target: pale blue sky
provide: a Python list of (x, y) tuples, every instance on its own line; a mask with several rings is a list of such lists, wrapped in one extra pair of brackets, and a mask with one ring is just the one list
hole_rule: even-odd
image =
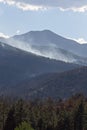
[[(77, 9), (79, 10), (73, 10), (73, 8), (71, 6), (66, 8), (62, 6), (61, 6), (64, 11), (62, 11), (57, 7), (53, 6), (55, 7), (47, 8), (46, 10), (44, 9), (39, 10), (38, 8), (37, 12), (35, 9), (31, 10), (32, 9), (23, 10), (22, 8), (18, 7), (17, 6), (13, 4), (13, 5), (6, 3), (4, 3), (6, 0), (0, 0), (0, 33), (2, 33), (6, 35), (10, 35), (10, 36), (14, 35), (18, 33), (20, 34), (23, 33), (33, 30), (41, 30), (48, 29), (55, 32), (56, 33), (65, 37), (73, 38), (75, 39), (82, 38), (86, 40), (87, 42), (87, 13), (86, 8), (86, 6), (84, 10), (79, 9), (83, 7), (83, 5), (81, 6), (81, 4)], [(7, 3), (8, 2), (17, 1), (15, 0), (7, 0)], [(39, 4), (35, 5), (36, 4), (35, 2), (34, 6), (39, 6), (37, 5)], [(48, 7), (47, 4), (46, 7)], [(87, 0), (85, 0), (86, 1), (87, 3)], [(18, 0), (20, 1), (22, 0)], [(26, 1), (28, 0), (24, 0)], [(38, 1), (40, 0), (36, 0)], [(45, 8), (45, 5), (44, 6)], [(20, 30), (20, 33), (19, 32)]]

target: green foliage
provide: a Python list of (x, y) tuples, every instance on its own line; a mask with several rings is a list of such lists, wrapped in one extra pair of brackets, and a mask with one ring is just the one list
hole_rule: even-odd
[(15, 112), (15, 110), (14, 106), (9, 110), (6, 121), (5, 122), (4, 130), (14, 130), (15, 126), (16, 126), (15, 121), (16, 121), (14, 116)]
[[(43, 101), (36, 100), (34, 101), (26, 101), (22, 100), (12, 101), (7, 102), (7, 99), (4, 100), (0, 99), (0, 130), (34, 130), (32, 129), (39, 130), (87, 130), (87, 99), (80, 95), (79, 96), (77, 95), (78, 96), (73, 96), (73, 97), (69, 99), (64, 101), (62, 100), (54, 101), (50, 99)], [(2, 107), (5, 106), (5, 108)]]
[(14, 129), (15, 130), (34, 130), (31, 126), (31, 125), (26, 122), (22, 122), (19, 126)]
[(26, 120), (26, 115), (24, 105), (24, 103), (22, 99), (20, 99), (20, 101), (19, 99), (15, 105), (15, 111), (16, 125), (17, 125)]
[(74, 116), (74, 130), (83, 130), (83, 124), (85, 123), (83, 123), (84, 109), (83, 101), (81, 101), (80, 104), (79, 104)]

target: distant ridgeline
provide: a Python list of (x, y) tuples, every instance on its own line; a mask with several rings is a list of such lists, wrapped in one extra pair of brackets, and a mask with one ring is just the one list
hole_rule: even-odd
[(87, 67), (80, 67), (82, 68), (75, 69), (68, 71), (67, 71), (60, 73), (51, 73), (45, 74), (29, 79), (24, 80), (20, 83), (16, 85), (12, 86), (4, 87), (2, 88), (0, 93), (4, 95), (5, 95), (15, 98), (15, 97), (22, 98), (27, 100), (30, 99), (30, 100), (39, 99), (43, 100), (48, 98), (49, 97), (56, 100), (57, 99), (66, 99), (77, 93), (81, 93), (85, 95), (87, 95)]

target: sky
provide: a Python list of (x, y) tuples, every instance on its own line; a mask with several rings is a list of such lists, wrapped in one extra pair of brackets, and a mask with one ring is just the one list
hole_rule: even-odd
[(80, 42), (81, 43), (87, 43), (87, 0), (0, 0), (0, 36), (8, 38), (10, 36), (11, 36), (28, 32), (32, 30), (43, 30), (45, 29), (50, 30), (64, 37), (68, 38), (73, 39)]

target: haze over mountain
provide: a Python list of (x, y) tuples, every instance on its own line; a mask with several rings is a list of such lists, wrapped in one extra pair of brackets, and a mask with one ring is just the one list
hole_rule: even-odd
[(20, 35), (13, 36), (13, 38), (19, 41), (22, 41), (32, 45), (46, 46), (50, 46), (63, 49), (73, 53), (80, 56), (85, 57), (87, 57), (87, 48), (86, 44), (85, 47), (82, 45), (73, 40), (72, 40), (62, 37), (55, 33), (49, 30), (44, 30), (42, 31), (31, 31), (27, 33)]
[(64, 62), (53, 60), (32, 54), (33, 53), (26, 52), (22, 50), (12, 47), (6, 44), (0, 42), (0, 92), (2, 88), (3, 89), (4, 89), (4, 85), (5, 87), (13, 85), (12, 86), (15, 84), (19, 84), (17, 83), (21, 82), (26, 79), (30, 79), (32, 77), (42, 74), (56, 72), (61, 72), (78, 67), (77, 65), (72, 64), (68, 64)]
[[(68, 72), (64, 72), (80, 67), (79, 65), (67, 63), (69, 62), (76, 63), (82, 65), (87, 65), (87, 60), (86, 55), (83, 57), (79, 56), (74, 53), (70, 52), (70, 48), (75, 51), (74, 48), (75, 46), (79, 48), (84, 50), (86, 49), (86, 45), (81, 45), (74, 41), (66, 39), (48, 30), (43, 30), (45, 31), (39, 31), (33, 32), (33, 31), (22, 35), (18, 35), (8, 39), (1, 39), (0, 46), (0, 95), (17, 96), (25, 98), (25, 97), (30, 98), (45, 98), (49, 97), (56, 98), (60, 97), (62, 98), (66, 98), (75, 93), (80, 92), (86, 93), (86, 77), (85, 79), (87, 69), (86, 67), (81, 69), (75, 70)], [(67, 62), (62, 62), (65, 61)]]
[(48, 57), (49, 58), (59, 60), (66, 62), (78, 64), (83, 65), (87, 65), (87, 45), (81, 45), (78, 43), (72, 40), (67, 39), (60, 36), (48, 30), (45, 30), (41, 31), (31, 31), (27, 33), (21, 35), (17, 35), (12, 37), (8, 39), (2, 39), (0, 40), (14, 47), (30, 52), (40, 56)]

